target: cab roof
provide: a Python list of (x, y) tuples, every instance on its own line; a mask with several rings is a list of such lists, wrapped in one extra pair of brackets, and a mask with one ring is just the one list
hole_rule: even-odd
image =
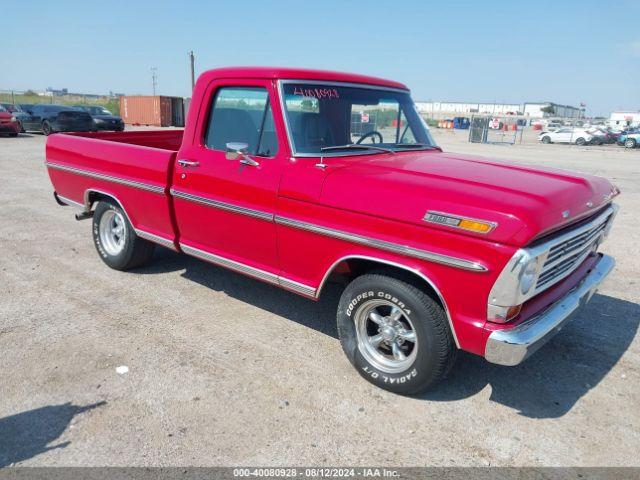
[(398, 82), (370, 76), (331, 71), (294, 68), (272, 67), (253, 67), (242, 66), (238, 67), (229, 67), (209, 70), (200, 75), (210, 81), (219, 78), (251, 78), (305, 80), (358, 83), (406, 90), (410, 90), (403, 84)]

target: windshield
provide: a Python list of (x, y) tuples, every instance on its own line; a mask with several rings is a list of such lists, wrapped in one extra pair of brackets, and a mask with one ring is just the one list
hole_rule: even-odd
[[(345, 154), (338, 149), (326, 149), (329, 147), (346, 146), (353, 144), (368, 145), (399, 151), (435, 148), (435, 144), (426, 125), (417, 112), (408, 92), (371, 87), (343, 86), (336, 84), (310, 84), (294, 82), (285, 82), (283, 88), (287, 127), (291, 137), (294, 154), (319, 155), (328, 155)], [(375, 150), (359, 149), (349, 149), (350, 154), (371, 153)]]

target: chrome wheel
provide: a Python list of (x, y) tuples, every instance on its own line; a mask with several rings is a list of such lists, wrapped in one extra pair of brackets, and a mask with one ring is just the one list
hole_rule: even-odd
[(100, 240), (105, 251), (110, 255), (115, 256), (121, 253), (124, 248), (126, 240), (126, 231), (125, 220), (121, 213), (111, 210), (107, 210), (100, 219), (99, 232)]
[(361, 305), (356, 312), (354, 318), (359, 350), (366, 360), (378, 369), (387, 373), (396, 373), (404, 371), (410, 367), (414, 361), (418, 351), (418, 341), (415, 329), (409, 317), (394, 303), (384, 300), (369, 300)]

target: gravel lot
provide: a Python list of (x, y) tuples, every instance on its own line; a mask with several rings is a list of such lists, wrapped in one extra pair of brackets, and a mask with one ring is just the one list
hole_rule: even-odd
[[(638, 466), (640, 446), (640, 344), (637, 334), (640, 317), (638, 238), (640, 222), (632, 220), (640, 210), (640, 153), (615, 146), (587, 147), (526, 143), (517, 147), (467, 144), (467, 132), (434, 131), (443, 149), (583, 171), (608, 177), (622, 189), (621, 210), (611, 236), (603, 249), (619, 261), (612, 277), (579, 318), (527, 363), (511, 368), (490, 365), (478, 357), (462, 354), (450, 378), (436, 391), (417, 398), (403, 398), (375, 388), (360, 378), (345, 358), (336, 337), (334, 306), (341, 291), (333, 286), (318, 303), (161, 248), (153, 265), (128, 274), (110, 270), (100, 261), (90, 238), (90, 222), (75, 222), (72, 209), (57, 207), (43, 163), (45, 138), (37, 134), (0, 139), (0, 299), (0, 349), (3, 367), (0, 377), (0, 465), (76, 466), (83, 465), (323, 465), (456, 466), (463, 465)], [(128, 374), (115, 373), (118, 366), (128, 366)]]

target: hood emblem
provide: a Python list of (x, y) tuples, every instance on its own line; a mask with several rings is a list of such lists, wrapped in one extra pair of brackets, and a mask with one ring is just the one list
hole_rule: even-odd
[(570, 210), (566, 210), (562, 212), (562, 217), (565, 219), (569, 217), (570, 215)]

